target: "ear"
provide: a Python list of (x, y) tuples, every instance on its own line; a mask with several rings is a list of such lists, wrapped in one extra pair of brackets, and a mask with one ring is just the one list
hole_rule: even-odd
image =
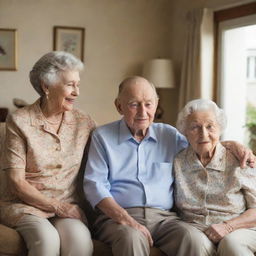
[(116, 98), (114, 103), (115, 103), (116, 108), (120, 115), (123, 115), (123, 113), (120, 101), (118, 98)]
[(48, 94), (49, 93), (48, 88), (50, 87), (43, 82), (41, 82), (41, 87), (45, 94)]

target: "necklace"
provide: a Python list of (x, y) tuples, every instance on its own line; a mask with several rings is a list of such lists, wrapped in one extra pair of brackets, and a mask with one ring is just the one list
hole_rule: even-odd
[(61, 118), (57, 121), (51, 121), (49, 120), (44, 116), (45, 121), (50, 124), (53, 125), (59, 125), (62, 120), (62, 115)]

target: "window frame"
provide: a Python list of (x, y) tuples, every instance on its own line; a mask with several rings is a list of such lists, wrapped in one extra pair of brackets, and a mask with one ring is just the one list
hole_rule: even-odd
[(218, 50), (219, 44), (218, 46), (219, 41), (218, 34), (219, 28), (219, 24), (224, 21), (234, 19), (251, 15), (256, 14), (256, 2), (252, 2), (252, 3), (245, 4), (222, 10), (216, 11), (214, 13), (214, 82), (213, 95), (213, 99), (216, 103), (218, 100), (218, 70)]

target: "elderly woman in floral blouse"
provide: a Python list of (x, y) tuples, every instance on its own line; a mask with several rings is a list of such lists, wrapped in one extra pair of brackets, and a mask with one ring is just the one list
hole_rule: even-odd
[(204, 255), (219, 255), (223, 256), (254, 255), (256, 249), (256, 170), (252, 168), (241, 169), (237, 160), (230, 152), (223, 147), (219, 141), (221, 133), (225, 127), (226, 121), (223, 111), (213, 102), (209, 100), (193, 100), (187, 104), (178, 116), (177, 127), (188, 139), (190, 146), (178, 154), (174, 163), (175, 185), (175, 200), (177, 209), (182, 219), (191, 225), (184, 224), (186, 228), (190, 230), (190, 241), (198, 250), (197, 256)]
[(5, 224), (16, 229), (23, 237), (27, 246), (29, 256), (87, 256), (92, 255), (92, 243), (89, 231), (85, 224), (85, 217), (78, 205), (78, 198), (75, 193), (76, 181), (86, 143), (91, 132), (95, 126), (94, 121), (87, 115), (72, 107), (79, 95), (79, 88), (80, 80), (79, 73), (83, 68), (82, 62), (72, 55), (64, 52), (50, 52), (37, 61), (30, 73), (30, 82), (41, 97), (33, 104), (20, 109), (10, 115), (7, 120), (4, 170), (9, 181), (9, 189), (5, 201), (1, 203), (1, 221)]

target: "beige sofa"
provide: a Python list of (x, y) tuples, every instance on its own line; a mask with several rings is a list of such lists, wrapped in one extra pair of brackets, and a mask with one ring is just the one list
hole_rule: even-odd
[[(0, 223), (0, 256), (11, 255), (15, 255), (17, 256), (23, 254), (26, 250), (25, 245), (21, 237), (15, 230), (4, 225)], [(1, 163), (2, 161), (1, 156), (3, 145), (5, 133), (5, 127), (4, 123), (0, 123), (0, 194), (3, 195), (6, 184), (3, 173), (1, 170)], [(93, 256), (112, 256), (111, 248), (105, 244), (97, 240), (93, 240), (94, 246), (94, 251)], [(94, 217), (92, 211), (90, 207), (85, 203), (83, 207), (87, 215), (90, 224), (95, 216)], [(155, 248), (151, 248), (150, 256), (165, 256), (159, 249)]]

